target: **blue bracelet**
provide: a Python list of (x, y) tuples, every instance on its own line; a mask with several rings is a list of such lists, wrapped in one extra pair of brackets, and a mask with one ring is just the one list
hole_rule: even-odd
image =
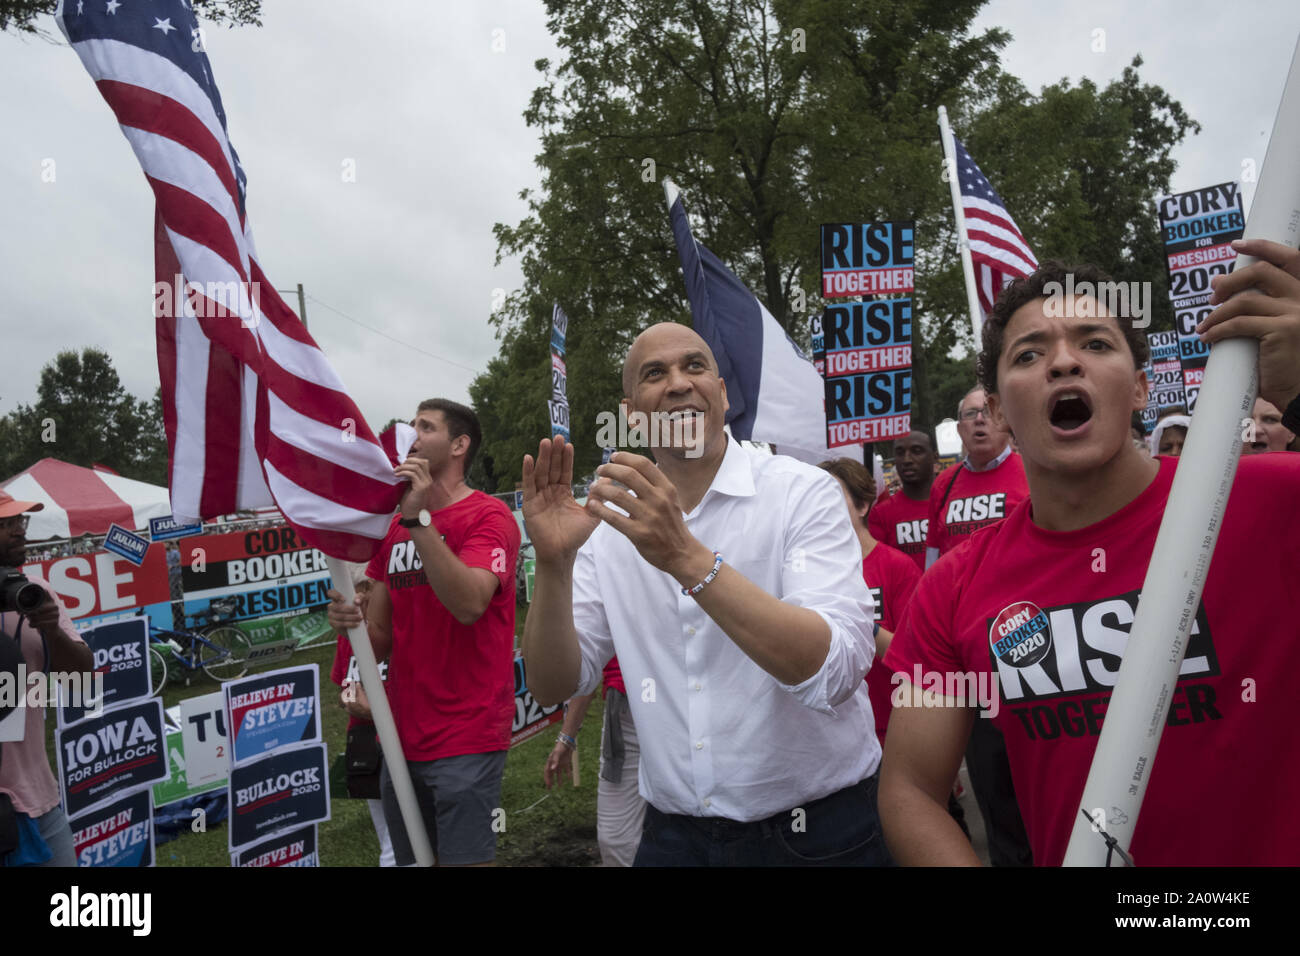
[(701, 582), (690, 588), (682, 588), (681, 591), (684, 596), (693, 596), (697, 594), (706, 586), (713, 581), (722, 566), (723, 560), (721, 553), (717, 551), (713, 551), (714, 561), (713, 567), (709, 573)]

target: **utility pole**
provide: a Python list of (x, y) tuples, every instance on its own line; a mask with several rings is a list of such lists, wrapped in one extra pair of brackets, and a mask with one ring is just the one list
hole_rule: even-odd
[[(296, 293), (298, 298), (299, 308), (299, 317), (305, 329), (307, 326), (307, 317), (305, 303), (305, 295), (304, 288), (302, 283), (298, 283), (296, 287)], [(278, 292), (286, 294), (295, 290), (275, 290)]]

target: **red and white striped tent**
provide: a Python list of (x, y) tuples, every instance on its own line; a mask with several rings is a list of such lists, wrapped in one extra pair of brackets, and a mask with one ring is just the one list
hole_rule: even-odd
[(27, 537), (29, 541), (76, 537), (86, 533), (104, 534), (113, 523), (134, 530), (148, 529), (149, 518), (169, 516), (171, 511), (168, 489), (103, 471), (78, 466), (51, 458), (45, 458), (3, 483), (2, 488), (16, 499), (44, 503), (44, 509), (31, 514)]

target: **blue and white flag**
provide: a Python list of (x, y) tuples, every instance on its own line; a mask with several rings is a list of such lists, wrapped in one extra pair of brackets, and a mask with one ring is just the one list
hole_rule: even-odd
[(813, 463), (845, 454), (861, 459), (861, 445), (827, 449), (823, 381), (812, 362), (763, 305), (713, 253), (693, 238), (679, 191), (669, 180), (664, 182), (673, 230), (692, 311), (694, 329), (711, 347), (728, 391), (730, 433), (736, 438), (775, 444), (777, 453)]

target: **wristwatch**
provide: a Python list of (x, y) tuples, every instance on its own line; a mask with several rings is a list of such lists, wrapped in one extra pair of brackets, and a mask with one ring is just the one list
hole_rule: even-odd
[(416, 518), (403, 518), (399, 520), (399, 524), (405, 528), (413, 528), (419, 526), (428, 527), (431, 523), (431, 515), (427, 509), (421, 509)]

